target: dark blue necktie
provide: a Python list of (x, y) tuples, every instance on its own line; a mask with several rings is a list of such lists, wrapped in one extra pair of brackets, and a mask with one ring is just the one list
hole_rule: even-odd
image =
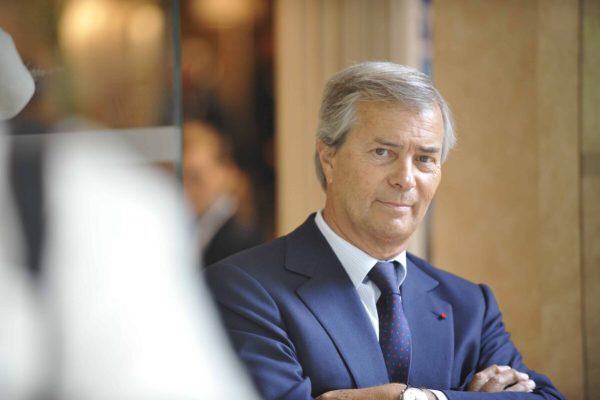
[(388, 372), (390, 382), (407, 383), (411, 353), (411, 337), (409, 327), (403, 309), (395, 271), (395, 262), (377, 262), (368, 275), (382, 292), (377, 304), (379, 323), (379, 342)]

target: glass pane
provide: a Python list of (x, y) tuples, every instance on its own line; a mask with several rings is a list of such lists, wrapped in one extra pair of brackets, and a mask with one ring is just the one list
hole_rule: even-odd
[(19, 115), (3, 124), (1, 129), (16, 136), (84, 132), (95, 134), (115, 131), (131, 140), (149, 160), (174, 162), (178, 157), (178, 131), (174, 106), (174, 81), (172, 77), (176, 69), (173, 43), (174, 33), (173, 2), (154, 0), (65, 0), (59, 1), (37, 0), (20, 1), (0, 0), (0, 26), (12, 36), (19, 52), (36, 80), (36, 91), (32, 100)]

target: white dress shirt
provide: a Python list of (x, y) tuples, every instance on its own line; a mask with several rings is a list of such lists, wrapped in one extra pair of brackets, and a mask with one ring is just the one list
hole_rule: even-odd
[[(399, 288), (406, 278), (408, 272), (406, 260), (406, 250), (388, 260), (379, 260), (371, 256), (347, 241), (334, 232), (325, 221), (322, 215), (323, 210), (320, 210), (315, 217), (315, 223), (336, 255), (352, 282), (366, 310), (378, 338), (379, 336), (379, 322), (376, 304), (381, 294), (380, 289), (369, 279), (368, 274), (373, 266), (379, 261), (397, 261), (396, 274)], [(438, 400), (448, 400), (442, 391), (428, 389), (436, 396)]]

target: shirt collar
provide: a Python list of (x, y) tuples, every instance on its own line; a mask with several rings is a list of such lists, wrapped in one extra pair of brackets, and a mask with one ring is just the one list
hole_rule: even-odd
[[(381, 261), (373, 257), (344, 239), (331, 229), (322, 216), (322, 209), (315, 215), (315, 223), (336, 255), (356, 288), (361, 284), (368, 281), (367, 275), (377, 261)], [(382, 260), (385, 261), (397, 261), (398, 265), (396, 269), (396, 273), (399, 287), (405, 279), (407, 274), (406, 261), (406, 251), (402, 251), (401, 253), (389, 260)]]

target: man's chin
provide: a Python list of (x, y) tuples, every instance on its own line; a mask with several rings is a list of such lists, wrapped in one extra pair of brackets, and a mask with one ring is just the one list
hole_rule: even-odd
[(380, 231), (380, 237), (383, 241), (392, 245), (397, 245), (401, 246), (408, 241), (416, 229), (416, 228), (411, 225), (401, 224), (386, 227)]

